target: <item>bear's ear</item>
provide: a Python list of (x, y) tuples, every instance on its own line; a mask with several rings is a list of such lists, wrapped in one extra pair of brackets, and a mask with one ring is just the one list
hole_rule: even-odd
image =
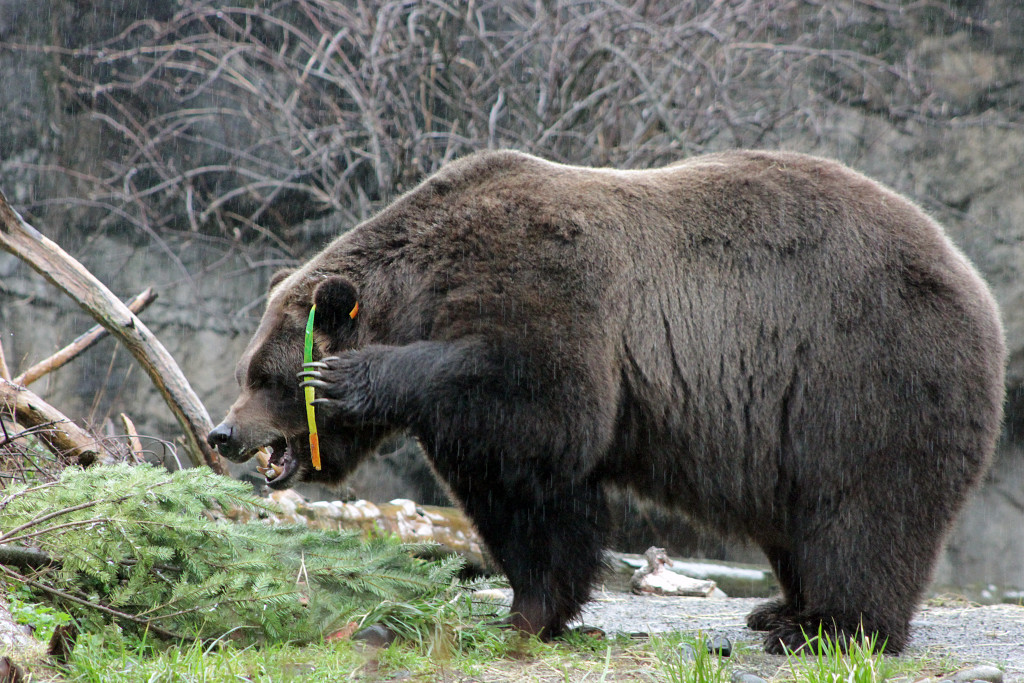
[(271, 277), (268, 288), (268, 291), (272, 290), (291, 274), (295, 272), (296, 268), (284, 268), (276, 271)]
[(316, 306), (316, 314), (314, 318), (314, 325), (317, 330), (332, 338), (344, 331), (352, 328), (358, 309), (358, 302), (356, 289), (349, 281), (341, 277), (330, 277), (318, 285), (314, 291), (313, 302)]

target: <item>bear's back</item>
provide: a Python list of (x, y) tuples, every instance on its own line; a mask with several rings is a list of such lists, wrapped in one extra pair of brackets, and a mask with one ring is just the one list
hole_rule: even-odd
[[(740, 151), (702, 156), (655, 170), (625, 171), (565, 166), (510, 152), (485, 153), (468, 159), (440, 178), (452, 207), (489, 206), (491, 219), (460, 227), (495, 249), (482, 254), (501, 266), (483, 271), (502, 281), (493, 308), (505, 319), (517, 307), (550, 319), (535, 343), (551, 345), (559, 333), (588, 342), (593, 364), (621, 377), (622, 420), (616, 449), (633, 455), (615, 460), (617, 480), (651, 476), (635, 488), (664, 493), (664, 501), (690, 510), (697, 518), (734, 517), (737, 525), (750, 525), (778, 506), (779, 482), (799, 476), (825, 489), (892, 469), (885, 456), (895, 443), (925, 459), (925, 442), (970, 441), (947, 477), (969, 481), (983, 470), (999, 425), (1005, 351), (997, 308), (985, 284), (939, 226), (909, 200), (837, 162), (793, 153)], [(480, 315), (483, 288), (474, 275), (466, 315)], [(910, 458), (900, 466), (932, 476), (935, 470)], [(733, 467), (737, 476), (708, 478), (700, 473)], [(460, 264), (479, 275), (479, 262), (470, 258)], [(446, 278), (461, 267), (457, 259), (446, 262)]]

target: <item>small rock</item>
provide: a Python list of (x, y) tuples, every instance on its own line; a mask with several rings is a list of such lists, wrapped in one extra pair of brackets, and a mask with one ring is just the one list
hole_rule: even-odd
[(297, 506), (305, 503), (305, 499), (300, 495), (289, 489), (281, 491), (274, 491), (270, 493), (269, 498), (281, 509), (283, 517), (288, 518), (296, 516)]
[(719, 655), (723, 657), (728, 657), (731, 655), (732, 647), (731, 641), (725, 636), (717, 635), (707, 642), (707, 646), (709, 653)]
[(353, 505), (360, 510), (363, 519), (374, 519), (381, 516), (381, 511), (376, 505), (371, 502), (364, 500), (357, 500)]
[(980, 665), (963, 669), (946, 678), (956, 683), (970, 683), (974, 681), (984, 681), (990, 683), (1003, 683), (1003, 672), (995, 666)]
[(396, 640), (397, 634), (393, 631), (379, 624), (375, 624), (355, 633), (352, 637), (353, 641), (360, 642), (371, 647), (380, 648), (386, 648)]
[(409, 499), (398, 498), (390, 501), (390, 504), (397, 506), (401, 511), (401, 513), (409, 517), (417, 516), (417, 507), (415, 502)]
[(731, 677), (732, 683), (767, 683), (766, 680), (756, 675), (750, 673), (739, 671), (734, 671)]
[(340, 509), (332, 503), (327, 501), (316, 501), (308, 504), (308, 506), (314, 513), (318, 517), (325, 517), (329, 519), (335, 519), (340, 517)]
[(510, 589), (480, 589), (472, 592), (471, 599), (475, 602), (485, 602), (509, 606), (512, 604), (513, 594)]
[(695, 648), (691, 645), (687, 643), (683, 643), (680, 647), (679, 652), (682, 661), (692, 662), (696, 661), (697, 657)]

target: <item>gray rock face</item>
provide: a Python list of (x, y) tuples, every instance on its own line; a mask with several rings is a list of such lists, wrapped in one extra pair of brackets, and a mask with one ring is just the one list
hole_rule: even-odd
[[(738, 90), (703, 101), (730, 80), (701, 81), (681, 94), (670, 89), (677, 76), (647, 75), (657, 97), (632, 118), (617, 90), (599, 99), (592, 117), (568, 115), (546, 134), (507, 124), (509, 112), (526, 101), (531, 117), (587, 99), (583, 87), (603, 66), (606, 53), (594, 49), (587, 74), (544, 73), (546, 92), (513, 97), (511, 80), (476, 105), (483, 118), (456, 125), (457, 150), (502, 144), (575, 162), (634, 165), (736, 146), (778, 147), (834, 157), (910, 195), (937, 217), (990, 283), (1003, 312), (1010, 353), (1004, 435), (991, 473), (951, 536), (935, 580), (941, 585), (1024, 586), (1024, 428), (1024, 164), (1024, 85), (1019, 76), (1024, 59), (1024, 8), (1015, 0), (993, 0), (890, 14), (863, 3), (840, 4), (822, 15), (819, 3), (793, 3), (771, 23), (780, 46), (790, 42), (801, 50), (736, 51), (707, 60), (707, 68), (751, 62), (732, 78)], [(316, 202), (279, 190), (257, 220), (286, 226), (267, 239), (245, 222), (219, 230), (189, 222), (187, 206), (203, 192), (236, 193), (232, 210), (248, 207), (249, 195), (227, 175), (204, 177), (217, 189), (197, 180), (153, 209), (151, 234), (119, 215), (119, 196), (100, 194), (87, 178), (124, 174), (115, 191), (126, 193), (145, 181), (159, 186), (159, 174), (146, 155), (129, 156), (131, 138), (106, 125), (118, 111), (96, 93), (72, 94), (75, 84), (60, 77), (61, 69), (110, 81), (109, 63), (16, 47), (57, 41), (63, 49), (102, 43), (140, 18), (169, 21), (183, 5), (173, 0), (83, 3), (3, 0), (0, 14), (0, 188), (37, 228), (57, 240), (124, 299), (152, 285), (161, 296), (143, 317), (172, 353), (216, 420), (234, 396), (232, 368), (257, 322), (270, 273), (315, 251), (329, 234), (376, 207), (373, 187), (416, 180), (416, 173), (396, 170), (404, 157), (416, 168), (443, 159), (446, 149), (424, 146), (439, 137), (438, 127), (410, 139), (381, 129), (379, 142), (398, 150), (371, 173), (340, 150), (318, 157), (302, 145), (342, 133), (323, 118), (322, 100), (294, 99), (288, 106), (310, 107), (286, 125), (288, 87), (326, 77), (313, 61), (268, 68), (260, 84), (281, 109), (251, 112), (262, 128), (241, 121), (183, 129), (166, 168), (189, 172), (224, 163), (251, 164), (281, 181), (305, 177), (322, 167), (359, 177), (346, 194)], [(156, 456), (172, 462), (176, 423), (142, 373), (108, 339), (70, 366), (32, 387), (67, 413), (94, 422), (121, 411), (130, 412)], [(0, 253), (0, 340), (15, 372), (57, 350), (93, 323), (15, 258)], [(379, 500), (407, 497), (431, 504), (443, 497), (418, 459), (398, 449), (357, 472), (350, 483), (360, 497)], [(637, 552), (654, 543), (679, 556), (702, 551), (730, 560), (758, 559), (742, 548), (671, 525), (653, 529), (649, 516), (621, 507), (616, 519), (645, 521), (619, 537), (622, 549)], [(177, 102), (168, 95), (122, 95), (134, 111), (160, 116), (220, 105), (238, 106), (197, 87), (195, 97)], [(224, 156), (227, 145), (250, 150), (287, 131), (293, 121), (304, 121), (313, 132), (252, 155)], [(395, 43), (435, 33), (415, 24), (427, 15), (397, 21)], [(537, 49), (557, 42), (565, 10), (537, 21), (550, 38), (536, 41)], [(867, 69), (852, 69), (808, 55), (832, 47)], [(726, 15), (700, 18), (730, 28), (743, 24)], [(666, 142), (658, 152), (632, 153), (658, 138)], [(912, 69), (897, 78), (877, 60)], [(265, 27), (265, 44), (284, 44), (282, 37)], [(655, 15), (645, 18), (652, 30), (666, 30)], [(537, 3), (523, 1), (523, 16), (533, 16)], [(454, 77), (456, 64), (447, 72), (431, 62), (432, 72)], [(199, 135), (211, 136), (216, 145), (197, 146)], [(438, 59), (431, 44), (423, 48), (429, 60)], [(323, 217), (303, 221), (315, 208)]]

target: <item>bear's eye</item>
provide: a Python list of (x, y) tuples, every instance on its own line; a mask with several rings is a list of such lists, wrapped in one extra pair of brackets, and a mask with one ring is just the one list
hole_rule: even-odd
[(247, 390), (254, 392), (264, 392), (285, 400), (301, 400), (302, 393), (297, 375), (298, 370), (301, 366), (301, 356), (294, 358), (283, 355), (281, 348), (264, 348), (257, 352), (250, 361), (244, 379)]
[(290, 401), (295, 400), (301, 400), (302, 395), (298, 379), (288, 381), (286, 376), (280, 376), (260, 371), (249, 372), (247, 379), (247, 387), (250, 392), (262, 392), (266, 395), (271, 395), (280, 400)]
[(246, 377), (248, 388), (252, 390), (259, 390), (268, 388), (274, 382), (270, 375), (262, 371), (253, 369), (249, 372), (247, 377)]

